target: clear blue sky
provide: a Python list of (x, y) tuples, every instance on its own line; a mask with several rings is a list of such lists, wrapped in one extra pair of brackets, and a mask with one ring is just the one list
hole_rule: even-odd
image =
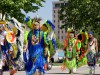
[[(42, 23), (46, 20), (48, 19), (52, 21), (52, 1), (60, 1), (58, 0), (44, 0), (47, 2), (43, 3), (43, 6), (45, 7), (42, 7), (38, 10), (38, 16), (42, 18)], [(29, 13), (25, 16), (30, 16), (32, 18), (36, 16), (37, 14), (35, 13), (29, 12), (31, 13)]]

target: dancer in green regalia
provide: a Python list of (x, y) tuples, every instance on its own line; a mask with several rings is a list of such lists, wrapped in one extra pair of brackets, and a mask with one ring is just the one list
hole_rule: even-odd
[(63, 69), (67, 67), (69, 69), (69, 73), (75, 73), (77, 68), (77, 60), (75, 59), (77, 59), (80, 52), (81, 44), (82, 43), (78, 40), (76, 40), (75, 35), (75, 31), (72, 29), (68, 28), (67, 33), (67, 37), (64, 41), (64, 48), (65, 54), (65, 58), (62, 68)]

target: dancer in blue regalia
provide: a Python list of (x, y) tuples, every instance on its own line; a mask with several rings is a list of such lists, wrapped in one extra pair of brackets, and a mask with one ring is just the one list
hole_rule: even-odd
[[(25, 66), (26, 70), (26, 75), (34, 75), (36, 71), (37, 68), (40, 74), (41, 75), (43, 75), (45, 73), (44, 68), (45, 59), (44, 61), (43, 51), (44, 49), (43, 50), (44, 46), (44, 40), (43, 33), (44, 35), (43, 31), (40, 30), (40, 23), (39, 19), (36, 18), (34, 23), (34, 27), (33, 28), (28, 34), (27, 40), (28, 40), (25, 45), (24, 47), (24, 51), (23, 56), (24, 56), (24, 60), (26, 63), (26, 68)], [(27, 52), (26, 49), (28, 49), (28, 59), (26, 53)], [(26, 20), (27, 21), (29, 21), (28, 17)]]

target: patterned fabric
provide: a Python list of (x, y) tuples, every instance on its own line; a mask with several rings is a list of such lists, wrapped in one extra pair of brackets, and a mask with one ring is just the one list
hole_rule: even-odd
[(87, 55), (88, 62), (88, 66), (95, 66), (96, 62), (96, 56), (93, 52), (89, 52)]
[[(6, 63), (10, 70), (11, 68), (13, 71), (14, 67), (16, 70), (17, 66), (16, 61), (15, 63), (13, 56), (14, 58), (14, 54), (11, 48), (12, 48), (11, 44), (6, 41), (5, 40), (3, 47), (1, 44), (1, 49), (3, 53), (3, 57), (5, 58), (2, 58), (6, 60)], [(5, 61), (4, 64), (5, 66)]]
[(70, 61), (71, 60), (66, 60), (66, 65), (69, 70), (73, 70), (71, 69), (76, 68), (77, 64), (76, 66), (76, 58), (74, 58)]
[[(29, 32), (28, 37), (28, 50), (29, 54), (28, 52), (29, 57), (28, 60), (24, 59), (27, 61), (26, 64), (26, 75), (31, 75), (35, 73), (36, 69), (39, 69), (40, 72), (45, 73), (44, 70), (44, 68), (43, 67), (45, 62), (43, 54), (43, 48), (44, 50), (43, 46), (44, 48), (43, 44), (44, 46), (43, 36), (43, 32), (39, 30), (34, 30), (33, 32), (33, 30)], [(32, 35), (37, 36), (35, 37), (39, 39), (39, 42), (36, 44), (32, 44)]]
[(76, 39), (74, 38), (69, 38), (68, 41), (68, 46), (66, 48), (65, 54), (66, 58), (65, 62), (68, 69), (70, 69), (70, 70), (76, 67), (76, 52), (75, 43)]
[(87, 59), (86, 54), (87, 56), (87, 50), (88, 38), (88, 34), (85, 30), (81, 30), (79, 36), (78, 34), (78, 38), (81, 42), (81, 45), (79, 57), (78, 63), (78, 67), (80, 67), (87, 64)]
[(88, 44), (88, 55), (87, 53), (88, 65), (91, 66), (95, 66), (96, 62), (96, 52), (95, 47), (96, 49), (96, 42), (95, 44), (96, 39), (94, 37), (93, 39), (89, 39)]

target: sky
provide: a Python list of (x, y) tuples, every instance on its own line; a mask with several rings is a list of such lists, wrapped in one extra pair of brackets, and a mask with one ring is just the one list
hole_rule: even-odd
[[(47, 21), (47, 19), (52, 21), (52, 2), (55, 1), (60, 1), (58, 0), (44, 0), (47, 2), (43, 3), (42, 3), (44, 7), (40, 7), (39, 11), (38, 9), (38, 16), (42, 18), (42, 24), (46, 19)], [(32, 18), (36, 16), (37, 14), (37, 13), (33, 13), (31, 12), (27, 14), (26, 15), (26, 16), (30, 16)]]

